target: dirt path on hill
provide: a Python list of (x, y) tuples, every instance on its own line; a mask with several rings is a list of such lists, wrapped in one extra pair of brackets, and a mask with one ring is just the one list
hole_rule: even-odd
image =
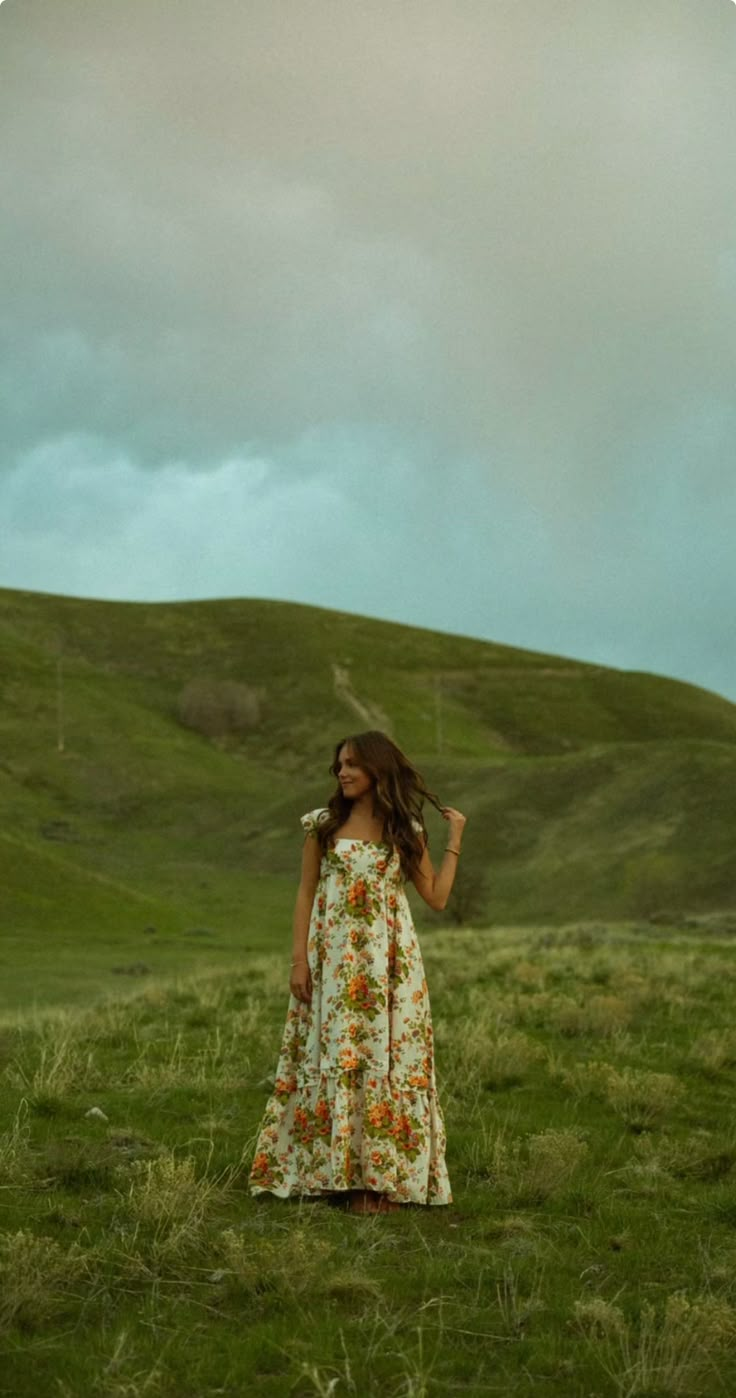
[(378, 728), (391, 737), (391, 721), (387, 714), (377, 705), (368, 701), (360, 699), (353, 690), (351, 683), (348, 669), (332, 662), (335, 695), (341, 700), (370, 728)]

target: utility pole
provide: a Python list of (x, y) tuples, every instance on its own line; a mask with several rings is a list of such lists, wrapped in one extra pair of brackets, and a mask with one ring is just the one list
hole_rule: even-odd
[(57, 750), (63, 753), (65, 745), (64, 735), (63, 680), (63, 663), (62, 642), (59, 636), (56, 663), (56, 697), (57, 719)]
[(439, 675), (435, 673), (435, 706), (436, 728), (436, 743), (437, 753), (441, 755), (443, 742), (442, 731), (441, 687), (441, 679)]

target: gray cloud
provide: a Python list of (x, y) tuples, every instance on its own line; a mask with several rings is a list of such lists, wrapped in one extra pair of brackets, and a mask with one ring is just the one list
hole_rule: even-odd
[[(603, 0), (345, 5), (219, 0), (206, 8), (187, 0), (9, 0), (1, 9), (5, 256), (14, 273), (1, 311), (3, 444), (4, 583), (115, 596), (283, 595), (692, 677), (736, 695), (736, 664), (725, 655), (736, 589), (727, 540), (736, 509), (732, 383), (736, 346), (736, 6), (722, 2)], [(353, 553), (337, 590), (323, 563), (339, 528)], [(126, 549), (138, 553), (132, 582)]]

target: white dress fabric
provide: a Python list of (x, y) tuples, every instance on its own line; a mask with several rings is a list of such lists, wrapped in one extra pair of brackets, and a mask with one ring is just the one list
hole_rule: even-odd
[[(290, 995), (275, 1081), (258, 1135), (249, 1181), (252, 1194), (267, 1192), (282, 1197), (367, 1189), (386, 1194), (392, 1201), (437, 1205), (453, 1202), (445, 1161), (446, 1133), (436, 1087), (431, 1012), (422, 959), (395, 847), (375, 842), (338, 837), (334, 848), (323, 855), (310, 918), (307, 948), (313, 995), (309, 1005)], [(306, 832), (314, 832), (328, 808), (316, 808), (299, 818)]]

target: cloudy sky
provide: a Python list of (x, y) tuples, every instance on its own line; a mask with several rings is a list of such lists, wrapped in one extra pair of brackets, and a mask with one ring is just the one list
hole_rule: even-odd
[(674, 676), (736, 696), (736, 3), (724, 0), (250, 0), (0, 0), (2, 259), (0, 406), (0, 585), (100, 598), (156, 601), (239, 595), (297, 601)]

